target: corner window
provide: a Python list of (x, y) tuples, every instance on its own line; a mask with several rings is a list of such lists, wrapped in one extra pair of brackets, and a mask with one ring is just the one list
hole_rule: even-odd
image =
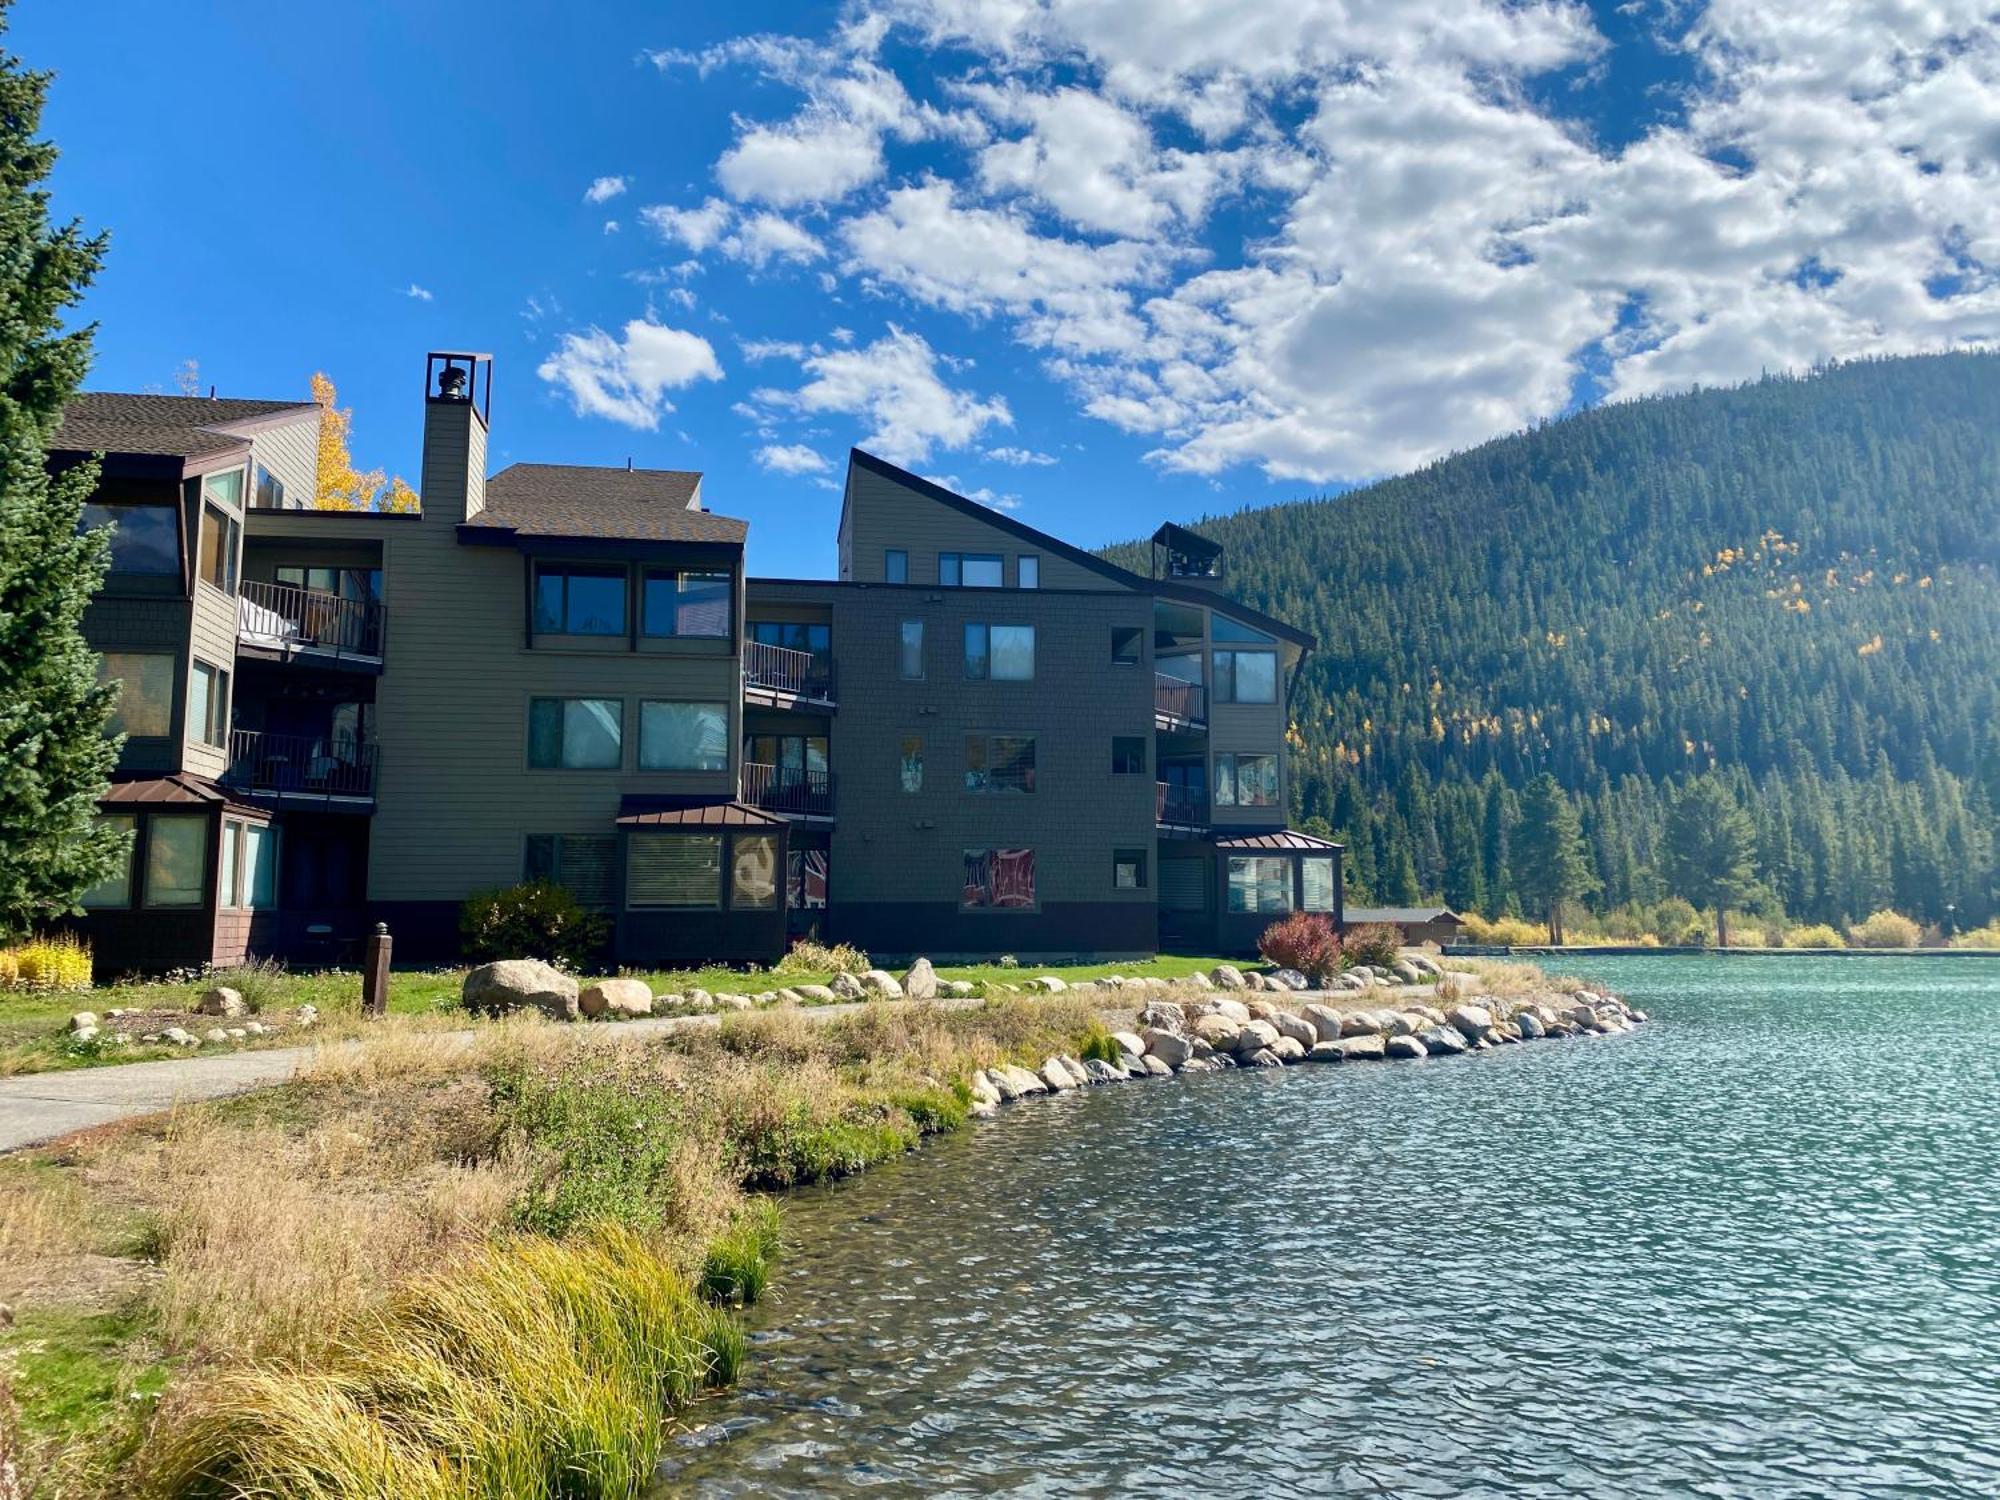
[(1035, 675), (1035, 627), (1027, 625), (1008, 625), (969, 623), (964, 628), (965, 677), (972, 680), (1031, 681)]
[(1270, 704), (1277, 702), (1276, 654), (1268, 651), (1218, 651), (1214, 652), (1214, 696), (1217, 703)]
[(1120, 890), (1139, 890), (1146, 888), (1146, 854), (1140, 850), (1118, 850), (1113, 853), (1113, 888)]
[(562, 886), (584, 907), (599, 911), (613, 906), (616, 847), (616, 837), (589, 835), (528, 835), (524, 844), (523, 879), (530, 882), (543, 881)]
[(529, 707), (529, 766), (536, 768), (593, 769), (618, 770), (622, 764), (622, 701), (615, 699), (577, 699), (533, 698)]
[(642, 634), (649, 638), (728, 639), (732, 620), (731, 574), (724, 572), (705, 572), (647, 569), (644, 579)]
[(277, 851), (277, 832), (266, 825), (226, 819), (222, 825), (220, 904), (225, 907), (243, 909), (270, 909), (276, 905)]
[(1031, 554), (1023, 554), (1017, 558), (1017, 586), (1024, 589), (1035, 589), (1039, 587), (1039, 556)]
[(1138, 627), (1114, 627), (1111, 632), (1111, 660), (1114, 665), (1137, 665), (1141, 659), (1143, 631)]
[(723, 703), (646, 700), (640, 706), (639, 769), (650, 771), (726, 771), (728, 767), (728, 709)]
[(1243, 642), (1275, 646), (1275, 637), (1216, 612), (1211, 614), (1210, 625), (1211, 638), (1218, 642)]
[(1335, 908), (1334, 860), (1330, 857), (1306, 857), (1301, 860), (1302, 911), (1318, 913), (1333, 913)]
[(123, 504), (88, 502), (83, 508), (78, 530), (87, 531), (112, 526), (109, 570), (112, 575), (176, 576), (181, 570), (180, 535), (177, 508), (171, 505)]
[(886, 583), (895, 584), (908, 584), (908, 552), (902, 549), (886, 549), (884, 555), (884, 575)]
[(204, 504), (200, 534), (199, 577), (225, 593), (235, 593), (240, 525), (236, 519), (214, 504)]
[(164, 737), (171, 734), (177, 659), (173, 654), (106, 652), (99, 659), (99, 682), (119, 682), (120, 690), (109, 724), (109, 732), (136, 737)]
[(1278, 760), (1275, 754), (1226, 753), (1215, 756), (1214, 804), (1218, 806), (1271, 807), (1278, 805)]
[(939, 585), (947, 587), (983, 587), (998, 588), (1003, 586), (1003, 558), (997, 554), (967, 554), (954, 552), (939, 554)]
[(963, 850), (964, 880), (960, 904), (963, 909), (1032, 910), (1036, 905), (1035, 857), (1032, 848), (980, 848)]
[(285, 507), (286, 488), (282, 481), (267, 468), (260, 464), (256, 466), (253, 509), (281, 509)]
[(1282, 914), (1292, 910), (1292, 861), (1282, 857), (1230, 857), (1227, 861), (1228, 910), (1235, 913)]
[(196, 660), (193, 666), (190, 681), (191, 686), (188, 717), (188, 732), (207, 745), (221, 747), (226, 744), (229, 706), (229, 672)]
[(898, 675), (906, 681), (924, 678), (924, 622), (920, 620), (904, 620), (899, 623), (898, 644)]
[(205, 904), (206, 838), (209, 822), (207, 815), (156, 815), (149, 816), (145, 881), (145, 903), (148, 907), (199, 908)]
[(535, 572), (534, 628), (536, 633), (587, 636), (618, 636), (626, 633), (626, 569), (615, 566), (572, 566), (537, 564)]
[(973, 735), (966, 737), (964, 783), (966, 791), (982, 793), (1033, 793), (1036, 789), (1036, 742), (1033, 736)]
[(134, 841), (137, 819), (133, 814), (100, 815), (100, 822), (118, 831), (123, 843), (121, 855), (112, 872), (99, 884), (83, 894), (80, 903), (85, 909), (121, 909), (131, 907), (134, 863)]
[(778, 904), (777, 835), (768, 833), (736, 833), (731, 840), (731, 881), (730, 906), (737, 910), (775, 910)]
[(906, 735), (901, 738), (899, 748), (899, 785), (903, 793), (912, 794), (921, 792), (923, 783), (923, 740), (920, 736)]
[(214, 502), (233, 510), (241, 510), (244, 487), (244, 471), (240, 468), (204, 475), (202, 482), (202, 491), (205, 500)]
[(626, 904), (629, 908), (717, 909), (721, 903), (722, 838), (718, 835), (694, 835), (634, 830), (627, 841)]
[(1114, 736), (1112, 742), (1112, 774), (1117, 775), (1144, 775), (1146, 770), (1146, 740), (1142, 737)]

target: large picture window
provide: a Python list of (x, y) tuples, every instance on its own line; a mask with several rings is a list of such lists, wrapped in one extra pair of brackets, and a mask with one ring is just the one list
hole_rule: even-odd
[(535, 571), (535, 633), (586, 636), (621, 636), (627, 629), (626, 595), (627, 571), (615, 565), (584, 566), (538, 564)]
[(1282, 857), (1230, 857), (1227, 862), (1228, 910), (1236, 913), (1281, 914), (1292, 909), (1292, 861)]
[(1334, 862), (1331, 857), (1306, 857), (1301, 860), (1301, 907), (1304, 911), (1316, 913), (1331, 913), (1335, 911), (1335, 893)]
[(981, 848), (964, 850), (964, 881), (960, 907), (970, 910), (1033, 910), (1037, 902), (1034, 850), (1025, 848)]
[(145, 881), (145, 903), (148, 907), (197, 908), (205, 905), (207, 815), (157, 815), (149, 816)]
[(1217, 703), (1270, 704), (1277, 702), (1276, 654), (1268, 651), (1219, 651), (1214, 652), (1214, 696)]
[(971, 680), (1028, 681), (1035, 677), (1035, 626), (968, 623), (964, 628), (965, 676)]
[(996, 554), (969, 554), (952, 552), (939, 555), (939, 584), (946, 587), (985, 587), (998, 588), (1003, 585), (1003, 558)]
[(131, 907), (134, 858), (134, 838), (138, 818), (128, 814), (99, 815), (101, 822), (119, 832), (124, 841), (121, 857), (113, 872), (99, 884), (83, 894), (80, 904), (87, 909), (121, 909)]
[(732, 620), (731, 577), (728, 572), (648, 570), (645, 576), (642, 633), (651, 638), (728, 639)]
[(530, 882), (542, 881), (562, 886), (585, 908), (603, 910), (613, 905), (616, 846), (616, 837), (596, 835), (528, 835), (524, 844), (523, 879)]
[(1033, 793), (1036, 788), (1036, 740), (1031, 736), (973, 735), (965, 738), (964, 784), (967, 791), (982, 793)]
[(1215, 757), (1214, 803), (1218, 806), (1273, 807), (1278, 805), (1278, 757), (1274, 754), (1223, 753)]
[(197, 660), (193, 665), (190, 680), (189, 731), (210, 746), (221, 747), (226, 744), (229, 710), (229, 672)]
[(633, 908), (717, 909), (721, 902), (722, 836), (635, 831), (628, 838), (626, 905)]
[(647, 700), (640, 704), (639, 769), (651, 771), (726, 771), (728, 767), (728, 710), (724, 703)]
[(615, 699), (580, 699), (533, 698), (529, 706), (529, 766), (536, 768), (593, 769), (619, 769), (622, 764), (622, 701)]
[(79, 530), (90, 531), (107, 525), (115, 528), (111, 537), (109, 570), (113, 574), (172, 577), (181, 570), (180, 536), (177, 506), (89, 502), (84, 505)]
[(108, 652), (99, 657), (99, 681), (118, 681), (121, 686), (109, 726), (110, 732), (139, 737), (163, 737), (171, 734), (177, 658), (171, 654)]

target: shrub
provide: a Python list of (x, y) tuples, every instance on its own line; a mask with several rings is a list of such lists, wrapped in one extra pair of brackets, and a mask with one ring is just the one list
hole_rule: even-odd
[(1989, 949), (2000, 949), (2000, 919), (1996, 919), (1982, 927), (1961, 933), (1952, 939), (1951, 946), (1962, 948)]
[(1324, 980), (1342, 967), (1342, 943), (1326, 916), (1310, 913), (1296, 912), (1266, 927), (1259, 940), (1258, 949), (1269, 962), (1280, 968), (1296, 970), (1314, 981)]
[(1915, 921), (1892, 910), (1885, 909), (1876, 912), (1849, 930), (1849, 940), (1855, 946), (1869, 948), (1907, 948), (1917, 946), (1922, 931)]
[(1664, 944), (1675, 946), (1698, 946), (1705, 943), (1710, 929), (1708, 921), (1690, 902), (1680, 897), (1668, 897), (1653, 907), (1650, 916), (1650, 926)]
[(699, 1278), (699, 1290), (708, 1300), (727, 1305), (747, 1305), (758, 1300), (768, 1284), (771, 1268), (780, 1250), (781, 1215), (776, 1205), (764, 1199), (745, 1205), (707, 1249)]
[(1787, 931), (1784, 936), (1784, 946), (1807, 949), (1840, 949), (1846, 946), (1841, 934), (1831, 926), (1823, 923), (1797, 926)]
[(1502, 917), (1488, 921), (1475, 915), (1467, 915), (1464, 919), (1464, 926), (1467, 937), (1477, 944), (1497, 946), (1539, 946), (1549, 943), (1549, 934), (1546, 926), (1511, 917)]
[(252, 1013), (261, 1012), (281, 999), (286, 970), (280, 961), (264, 959), (257, 962), (214, 971), (208, 977), (209, 984), (236, 989)]
[(867, 953), (849, 944), (827, 945), (806, 937), (795, 942), (773, 972), (781, 974), (820, 973), (839, 973), (862, 974), (873, 966)]
[(1355, 965), (1387, 966), (1394, 963), (1398, 957), (1402, 943), (1402, 933), (1393, 924), (1360, 924), (1348, 930), (1340, 945), (1348, 962)]
[(585, 910), (565, 887), (546, 881), (533, 881), (498, 890), (476, 892), (462, 904), (460, 919), (461, 944), (467, 957), (479, 962), (523, 957), (577, 966), (587, 963), (603, 945), (608, 935), (608, 924), (602, 916)]
[(0, 966), (0, 975), (13, 985), (36, 990), (57, 991), (89, 988), (92, 978), (92, 956), (89, 946), (73, 934), (64, 933), (27, 942), (7, 951), (7, 962)]

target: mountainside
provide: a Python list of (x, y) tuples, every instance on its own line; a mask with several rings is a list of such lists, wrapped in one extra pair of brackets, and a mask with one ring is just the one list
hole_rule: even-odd
[[(2000, 356), (1970, 353), (1849, 364), (1814, 374), (1599, 408), (1337, 498), (1256, 509), (1194, 523), (1226, 547), (1230, 592), (1319, 636), (1295, 696), (1299, 818), (1321, 817), (1349, 836), (1355, 875), (1378, 898), (1435, 894), (1488, 911), (1507, 905), (1507, 790), (1546, 770), (1577, 798), (1601, 882), (1600, 909), (1664, 895), (1652, 873), (1664, 785), (1713, 769), (1726, 775), (1758, 823), (1763, 878), (1791, 916), (1843, 921), (1892, 903), (1928, 921), (1970, 925), (1993, 913), (1993, 811), (2000, 787)], [(1143, 569), (1141, 546), (1110, 553)]]

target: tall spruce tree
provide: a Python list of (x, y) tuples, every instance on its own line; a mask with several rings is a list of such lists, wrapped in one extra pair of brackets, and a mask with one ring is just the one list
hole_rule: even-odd
[[(126, 839), (93, 816), (118, 752), (105, 732), (116, 689), (98, 684), (97, 659), (81, 634), (82, 613), (107, 571), (109, 538), (100, 530), (78, 533), (83, 504), (97, 484), (96, 464), (83, 464), (52, 480), (45, 467), (46, 449), (89, 364), (93, 326), (64, 333), (61, 322), (100, 266), (107, 239), (83, 235), (76, 222), (52, 227), (43, 183), (57, 158), (53, 146), (36, 138), (50, 75), (26, 70), (15, 57), (0, 51), (0, 936), (14, 936), (76, 909), (81, 895), (113, 871)], [(6, 0), (0, 0), (0, 34), (6, 27)]]
[(1727, 906), (1746, 897), (1755, 886), (1756, 831), (1750, 819), (1719, 779), (1711, 775), (1692, 778), (1674, 799), (1668, 811), (1663, 847), (1664, 872), (1672, 889), (1699, 909), (1714, 908), (1718, 947), (1727, 947)]
[(1531, 781), (1521, 799), (1521, 821), (1513, 837), (1511, 865), (1514, 885), (1525, 907), (1544, 916), (1553, 942), (1563, 942), (1562, 904), (1591, 892), (1596, 885), (1576, 810), (1551, 773), (1544, 772)]

